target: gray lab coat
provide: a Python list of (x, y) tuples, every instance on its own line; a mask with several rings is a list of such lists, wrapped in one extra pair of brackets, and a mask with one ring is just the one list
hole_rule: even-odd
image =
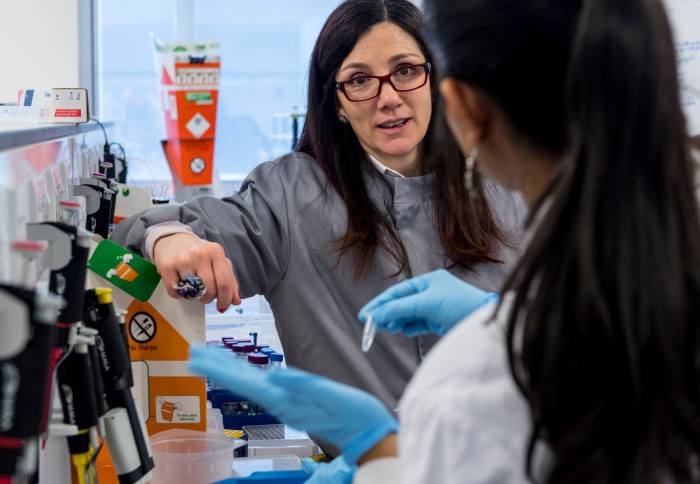
[[(326, 188), (326, 178), (317, 162), (306, 154), (294, 153), (260, 165), (247, 177), (238, 194), (222, 199), (201, 197), (180, 206), (157, 207), (119, 223), (112, 240), (138, 253), (146, 228), (165, 221), (177, 220), (190, 226), (199, 237), (220, 243), (233, 263), (242, 298), (262, 293), (270, 303), (288, 364), (366, 390), (381, 399), (390, 409), (394, 409), (408, 381), (435, 340), (432, 336), (412, 338), (384, 333), (378, 333), (369, 353), (363, 354), (360, 349), (363, 326), (356, 320), (359, 309), (386, 288), (406, 278), (406, 274), (390, 277), (397, 270), (388, 257), (378, 256), (367, 276), (356, 285), (352, 280), (352, 257), (344, 257), (338, 266), (333, 241), (345, 233), (347, 222), (345, 205), (332, 188)], [(433, 225), (433, 209), (428, 188), (433, 176), (406, 178), (382, 174), (368, 166), (365, 178), (371, 198), (382, 213), (391, 218), (407, 249), (411, 274), (415, 276), (446, 266), (441, 244)], [(511, 264), (501, 265), (481, 265), (474, 273), (455, 268), (452, 273), (487, 291), (498, 290)], [(509, 194), (500, 190), (493, 192), (498, 216), (504, 220), (506, 228), (517, 229), (522, 208)], [(516, 255), (505, 249), (501, 257), (510, 263)]]

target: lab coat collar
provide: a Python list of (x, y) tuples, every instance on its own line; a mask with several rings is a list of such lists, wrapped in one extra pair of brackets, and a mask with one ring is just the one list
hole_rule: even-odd
[(386, 172), (381, 171), (370, 155), (372, 163), (376, 170), (368, 167), (364, 170), (364, 178), (370, 197), (382, 206), (388, 204), (420, 204), (428, 202), (432, 197), (432, 186), (435, 177), (435, 173), (413, 177), (405, 177), (390, 170)]
[(381, 173), (385, 175), (389, 175), (396, 176), (401, 178), (405, 178), (405, 176), (381, 163), (380, 161), (368, 153), (368, 157), (373, 164), (379, 171)]

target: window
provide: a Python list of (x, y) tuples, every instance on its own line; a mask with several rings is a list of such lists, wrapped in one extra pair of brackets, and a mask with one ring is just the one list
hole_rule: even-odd
[[(194, 30), (197, 39), (177, 39), (185, 41), (218, 39), (221, 46), (221, 76), (217, 117), (215, 168), (225, 178), (240, 179), (258, 164), (290, 151), (292, 143), (292, 112), (305, 112), (305, 87), (309, 57), (315, 40), (326, 18), (339, 2), (335, 0), (258, 0), (254, 1), (198, 0), (195, 4)], [(114, 122), (114, 140), (123, 144), (129, 156), (130, 180), (142, 182), (169, 182), (170, 174), (160, 143), (165, 136), (163, 116), (151, 33), (165, 42), (173, 42), (176, 0), (122, 0), (118, 2), (101, 0), (98, 27), (100, 42), (100, 115), (106, 120)]]

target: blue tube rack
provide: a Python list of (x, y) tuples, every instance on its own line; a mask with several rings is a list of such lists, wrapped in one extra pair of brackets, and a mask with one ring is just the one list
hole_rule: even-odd
[(265, 413), (254, 415), (226, 415), (224, 404), (231, 403), (249, 402), (249, 400), (234, 393), (226, 390), (207, 390), (207, 399), (212, 402), (212, 406), (221, 410), (223, 418), (223, 424), (225, 429), (233, 429), (240, 430), (243, 426), (254, 425), (279, 424), (280, 422), (269, 413)]

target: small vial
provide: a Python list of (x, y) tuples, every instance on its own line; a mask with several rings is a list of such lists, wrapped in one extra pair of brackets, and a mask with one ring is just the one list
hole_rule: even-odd
[(248, 354), (253, 353), (254, 349), (254, 345), (251, 343), (237, 343), (232, 346), (231, 349), (235, 356), (240, 359), (247, 360)]
[(250, 364), (261, 369), (265, 369), (269, 368), (269, 357), (261, 353), (255, 352), (248, 354), (247, 359), (249, 364)]
[(271, 353), (269, 356), (270, 362), (270, 366), (273, 367), (277, 367), (277, 368), (281, 367), (284, 357), (282, 353)]
[(234, 339), (227, 339), (221, 343), (222, 345), (223, 346), (229, 349), (231, 349), (233, 346), (239, 342)]
[(368, 352), (373, 342), (376, 332), (376, 325), (377, 324), (373, 323), (371, 313), (367, 318), (363, 331), (362, 342), (361, 348), (363, 352)]
[(275, 350), (273, 348), (267, 347), (263, 347), (260, 351), (260, 352), (269, 356), (270, 354), (275, 353)]

